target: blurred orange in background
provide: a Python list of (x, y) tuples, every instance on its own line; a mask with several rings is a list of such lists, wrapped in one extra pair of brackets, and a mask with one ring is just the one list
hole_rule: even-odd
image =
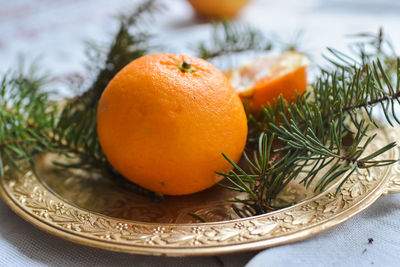
[(209, 18), (216, 19), (232, 18), (236, 16), (239, 12), (250, 0), (187, 0), (192, 6), (198, 15)]

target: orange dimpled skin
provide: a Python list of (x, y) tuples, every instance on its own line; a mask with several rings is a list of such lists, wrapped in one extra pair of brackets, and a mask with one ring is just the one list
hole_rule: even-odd
[[(221, 179), (215, 172), (228, 172), (232, 167), (220, 154), (224, 153), (234, 161), (238, 161), (245, 146), (247, 134), (247, 123), (243, 105), (224, 74), (209, 63), (201, 59), (177, 54), (154, 54), (142, 57), (130, 63), (119, 72), (108, 85), (99, 101), (97, 118), (99, 141), (108, 160), (115, 169), (128, 179), (154, 192), (170, 195), (180, 195), (193, 193), (209, 188)], [(182, 66), (184, 60), (186, 65)]]

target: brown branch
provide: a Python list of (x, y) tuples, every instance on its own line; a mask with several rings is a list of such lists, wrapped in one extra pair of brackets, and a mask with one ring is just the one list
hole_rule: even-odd
[[(348, 112), (355, 109), (358, 109), (369, 106), (373, 106), (374, 105), (388, 100), (400, 98), (400, 92), (399, 92), (392, 95), (387, 95), (383, 97), (376, 99), (363, 103), (356, 105), (351, 105), (343, 108), (342, 111), (343, 112)], [(339, 110), (338, 110), (334, 113), (339, 113)]]

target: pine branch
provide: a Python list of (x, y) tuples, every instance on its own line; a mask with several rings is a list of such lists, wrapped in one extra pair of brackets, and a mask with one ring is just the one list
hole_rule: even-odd
[[(325, 111), (326, 116), (328, 110), (334, 110), (335, 116), (341, 112), (346, 112), (351, 118), (353, 122), (357, 125), (357, 115), (360, 111), (364, 111), (368, 116), (371, 121), (375, 121), (372, 117), (372, 111), (377, 105), (381, 106), (387, 122), (393, 126), (393, 121), (400, 122), (395, 111), (395, 105), (400, 103), (400, 59), (396, 58), (396, 65), (387, 66), (378, 58), (362, 65), (341, 65), (338, 63), (333, 63), (337, 66), (337, 70), (333, 72), (324, 72), (317, 81), (314, 87), (314, 95), (317, 101)], [(393, 68), (397, 71), (393, 74)]]
[(256, 51), (262, 52), (272, 50), (272, 43), (267, 40), (266, 39), (261, 32), (247, 25), (225, 21), (214, 24), (214, 27), (211, 42), (200, 42), (197, 48), (197, 52), (201, 58), (208, 60), (226, 55), (230, 55), (243, 52)]
[[(378, 123), (371, 113), (378, 104), (382, 107), (387, 121), (391, 124), (398, 121), (394, 107), (394, 103), (400, 103), (399, 83), (400, 77), (400, 61), (397, 57), (395, 67), (386, 65), (381, 61), (385, 56), (372, 58), (372, 56), (361, 58), (362, 66), (349, 56), (332, 50), (336, 60), (328, 60), (332, 64), (330, 69), (322, 69), (320, 75), (312, 86), (313, 90), (302, 95), (298, 95), (296, 102), (287, 102), (281, 97), (275, 102), (268, 105), (264, 109), (260, 117), (253, 117), (250, 113), (249, 122), (250, 144), (258, 134), (260, 139), (251, 159), (245, 152), (244, 157), (249, 168), (245, 171), (228, 159), (235, 170), (224, 175), (231, 184), (226, 187), (234, 190), (247, 193), (248, 199), (234, 199), (233, 201), (245, 205), (252, 215), (264, 213), (275, 208), (271, 205), (279, 192), (300, 174), (305, 174), (300, 182), (306, 187), (314, 186), (314, 191), (322, 191), (337, 180), (342, 179), (336, 190), (337, 194), (345, 182), (352, 174), (368, 168), (386, 166), (398, 162), (398, 160), (382, 160), (380, 156), (396, 146), (395, 142), (390, 143), (366, 156), (365, 152), (375, 137), (367, 131), (372, 126), (367, 121), (361, 111), (365, 112), (368, 119), (378, 128)], [(267, 136), (277, 138), (281, 147), (273, 149), (269, 146), (265, 146)], [(271, 155), (278, 155), (279, 160), (275, 163), (270, 162)]]
[[(153, 0), (148, 0), (139, 5), (132, 13), (120, 16), (120, 27), (104, 57), (95, 51), (96, 56), (105, 59), (99, 68), (94, 68), (98, 73), (93, 83), (84, 94), (64, 101), (60, 116), (55, 105), (48, 100), (49, 93), (43, 92), (38, 89), (41, 79), (31, 79), (21, 76), (9, 78), (5, 76), (1, 84), (0, 115), (0, 176), (4, 175), (6, 170), (17, 170), (21, 159), (31, 163), (34, 155), (39, 152), (55, 152), (75, 157), (75, 161), (71, 164), (57, 163), (57, 165), (69, 168), (77, 168), (98, 170), (113, 178), (116, 183), (123, 183), (106, 159), (98, 141), (96, 122), (97, 102), (108, 83), (118, 71), (132, 60), (146, 54), (149, 48), (148, 43), (150, 36), (141, 25), (150, 18), (152, 13), (160, 9), (160, 4)], [(124, 187), (131, 188), (140, 194), (150, 196), (154, 199), (154, 194), (137, 186), (124, 181)]]
[(49, 133), (54, 121), (56, 109), (49, 100), (49, 93), (40, 91), (45, 79), (41, 76), (36, 76), (34, 72), (27, 75), (21, 72), (7, 74), (3, 76), (0, 86), (0, 176), (4, 176), (6, 172), (12, 172), (19, 169), (18, 163), (21, 159), (28, 163), (32, 162), (34, 154), (48, 150), (50, 146)]
[(300, 170), (296, 167), (297, 158), (302, 154), (298, 151), (290, 151), (284, 155), (283, 154), (277, 155), (274, 151), (273, 143), (274, 139), (274, 135), (269, 136), (264, 133), (259, 137), (258, 150), (254, 150), (252, 154), (244, 153), (245, 164), (250, 170), (246, 171), (233, 162), (225, 155), (224, 156), (233, 166), (234, 170), (227, 174), (220, 173), (230, 182), (230, 185), (221, 185), (233, 190), (247, 193), (248, 199), (234, 199), (233, 202), (237, 202), (243, 204), (247, 207), (247, 211), (252, 215), (257, 215), (269, 212), (278, 209), (272, 203), (285, 186), (298, 175)]
[[(148, 42), (151, 36), (147, 32), (147, 30), (141, 26), (151, 19), (151, 15), (155, 12), (157, 12), (162, 8), (162, 4), (155, 0), (147, 0), (140, 4), (129, 14), (123, 14), (119, 16), (119, 28), (115, 35), (115, 36), (104, 56), (98, 48), (92, 45), (90, 48), (96, 51), (95, 52), (96, 58), (92, 58), (92, 60), (96, 60), (99, 58), (105, 58), (103, 62), (97, 62), (96, 66), (103, 66), (101, 67), (97, 67), (98, 74), (93, 83), (83, 95), (73, 98), (69, 104), (70, 106), (83, 105), (86, 107), (93, 107), (97, 102), (110, 80), (125, 66), (133, 60), (146, 54), (149, 48)], [(91, 51), (86, 52), (90, 55)]]
[(54, 131), (56, 135), (55, 140), (62, 142), (62, 146), (68, 150), (68, 147), (73, 150), (77, 148), (81, 151), (85, 151), (85, 154), (79, 153), (75, 155), (80, 156), (82, 165), (89, 160), (96, 161), (96, 165), (101, 166), (111, 167), (107, 162), (101, 148), (97, 138), (96, 121), (97, 103), (103, 91), (114, 76), (126, 65), (133, 60), (146, 54), (149, 49), (148, 42), (151, 37), (142, 26), (146, 20), (151, 19), (151, 14), (158, 11), (161, 7), (160, 3), (154, 0), (148, 0), (139, 5), (132, 13), (119, 16), (120, 26), (105, 56), (101, 56), (98, 51), (94, 51), (96, 56), (104, 58), (104, 62), (100, 64), (102, 68), (96, 69), (98, 73), (95, 80), (85, 93), (81, 95), (68, 100), (63, 109), (57, 125)]

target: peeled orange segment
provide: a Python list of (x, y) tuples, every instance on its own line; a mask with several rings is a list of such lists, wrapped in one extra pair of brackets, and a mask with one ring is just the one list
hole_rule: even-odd
[(296, 92), (300, 94), (306, 90), (307, 84), (307, 72), (306, 68), (311, 64), (307, 57), (296, 52), (286, 52), (278, 56), (261, 58), (249, 64), (238, 68), (233, 69), (226, 73), (232, 85), (246, 104), (248, 108), (256, 112), (260, 111), (267, 104), (282, 95), (285, 99), (290, 100), (296, 98)]

